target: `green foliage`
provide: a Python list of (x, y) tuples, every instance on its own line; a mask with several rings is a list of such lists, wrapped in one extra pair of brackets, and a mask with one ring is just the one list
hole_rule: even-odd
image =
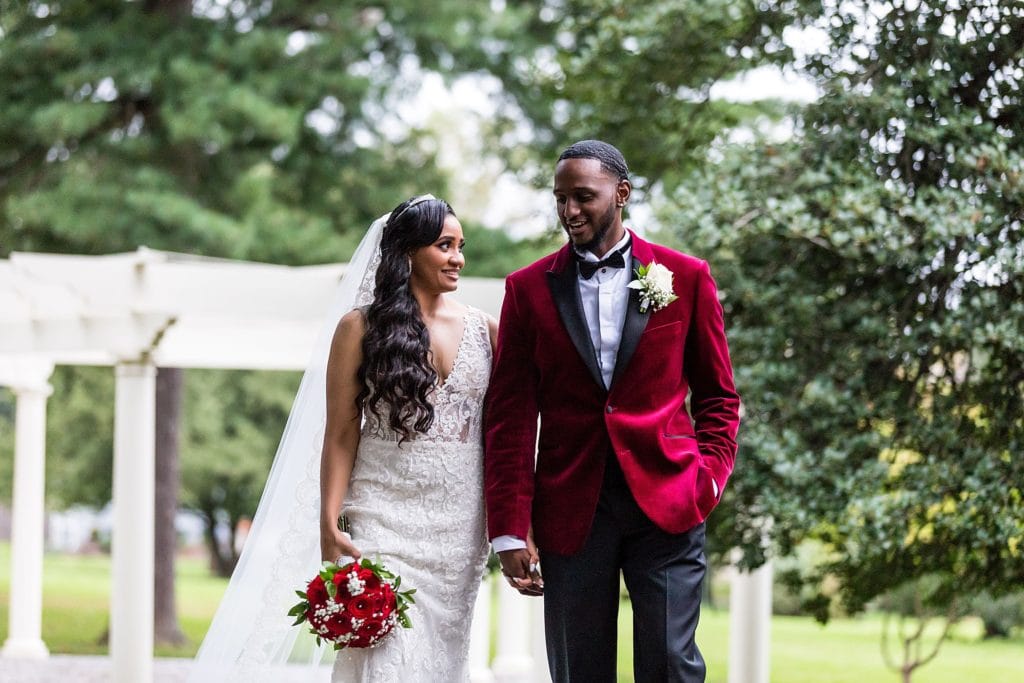
[(531, 238), (516, 240), (502, 232), (481, 227), (468, 223), (463, 223), (466, 245), (465, 249), (466, 265), (465, 273), (474, 277), (491, 277), (502, 278), (512, 272), (529, 264), (560, 246), (565, 240), (561, 237), (550, 233)]
[(762, 538), (768, 533), (783, 555), (808, 537), (823, 542), (831, 554), (805, 579), (812, 586), (836, 577), (846, 610), (859, 611), (868, 600), (918, 576), (934, 575), (943, 595), (1009, 591), (1024, 583), (1024, 499), (1018, 482), (1024, 481), (1024, 255), (1023, 111), (1017, 88), (1024, 62), (1024, 7), (1010, 2), (872, 3), (873, 30), (858, 30), (866, 6), (844, 3), (827, 25), (833, 47), (808, 65), (824, 91), (821, 101), (796, 114), (797, 135), (787, 143), (721, 147), (718, 162), (695, 174), (663, 215), (678, 247), (709, 257), (721, 288), (745, 413), (737, 468), (718, 531), (745, 548), (751, 565), (763, 560)]
[(14, 429), (15, 396), (5, 388), (0, 388), (0, 504), (11, 505), (13, 471)]
[[(532, 148), (539, 153), (539, 177), (547, 184), (551, 160), (566, 144), (581, 138), (601, 138), (615, 143), (629, 160), (638, 184), (659, 185), (672, 191), (703, 158), (707, 146), (723, 131), (760, 113), (775, 114), (778, 107), (771, 103), (739, 104), (710, 99), (711, 86), (764, 64), (785, 64), (793, 58), (782, 37), (784, 29), (812, 20), (821, 10), (821, 3), (808, 0), (772, 0), (756, 3), (740, 3), (729, 0), (570, 0), (563, 2), (508, 2), (508, 6), (533, 13), (525, 28), (535, 43), (519, 38), (492, 68), (532, 125)], [(508, 154), (515, 163), (529, 153), (513, 147)], [(508, 138), (514, 137), (514, 121), (499, 129)]]
[[(74, 504), (85, 504), (100, 508), (110, 500), (112, 472), (113, 422), (113, 372), (108, 368), (80, 368), (58, 367), (50, 379), (54, 392), (47, 402), (46, 462), (45, 482), (47, 502), (51, 507), (64, 508)], [(4, 388), (0, 393), (0, 502), (10, 503), (12, 488), (16, 396)]]
[(776, 559), (773, 564), (774, 582), (772, 592), (772, 613), (776, 615), (801, 616), (810, 615), (824, 621), (845, 615), (839, 600), (836, 580), (829, 578), (822, 582), (810, 581), (808, 577), (816, 577), (821, 565), (828, 560), (833, 553), (822, 543), (812, 540), (808, 540), (801, 543), (787, 556)]
[(1024, 627), (1024, 593), (1015, 593), (1001, 596), (997, 598), (986, 592), (975, 597), (971, 604), (972, 611), (980, 617), (983, 623), (985, 638), (1009, 638), (1015, 630)]
[(49, 380), (54, 390), (47, 404), (47, 436), (46, 481), (47, 499), (53, 507), (64, 508), (77, 503), (101, 508), (111, 499), (113, 469), (114, 399), (114, 371), (109, 367), (75, 367), (59, 366)]
[[(190, 370), (187, 374), (181, 449), (182, 505), (202, 513), (211, 526), (222, 514), (232, 531), (240, 519), (254, 515), (300, 379), (298, 373), (282, 373), (235, 371)], [(235, 559), (230, 548), (221, 571), (229, 571)]]
[[(380, 103), (412, 93), (420, 73), (402, 66), (408, 58), (434, 62), (440, 27), (424, 20), (427, 10), (411, 2), (389, 3), (387, 11), (345, 3), (275, 2), (195, 5), (188, 0), (155, 3), (106, 0), (98, 2), (24, 3), (4, 13), (0, 46), (0, 240), (0, 256), (14, 249), (95, 253), (130, 250), (139, 245), (213, 255), (288, 263), (340, 261), (355, 243), (352, 235), (385, 209), (422, 190), (444, 191), (444, 182), (420, 133), (383, 114)], [(438, 14), (452, 13), (453, 1)]]

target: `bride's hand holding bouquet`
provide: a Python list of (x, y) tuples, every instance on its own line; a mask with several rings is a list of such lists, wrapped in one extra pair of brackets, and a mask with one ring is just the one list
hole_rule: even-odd
[(320, 540), (322, 561), (341, 564), (342, 558), (350, 558), (358, 562), (362, 556), (361, 552), (354, 544), (347, 527), (347, 520), (343, 516), (339, 518), (337, 526), (321, 524), (321, 536)]

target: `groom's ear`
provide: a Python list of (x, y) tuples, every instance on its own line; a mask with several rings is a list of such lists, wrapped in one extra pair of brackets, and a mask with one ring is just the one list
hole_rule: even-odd
[(628, 179), (620, 179), (616, 189), (616, 203), (619, 207), (623, 207), (630, 198), (632, 186)]

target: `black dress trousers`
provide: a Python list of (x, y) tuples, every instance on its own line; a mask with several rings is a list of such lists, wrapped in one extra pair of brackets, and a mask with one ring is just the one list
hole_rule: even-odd
[(584, 548), (573, 556), (541, 553), (541, 565), (545, 583), (544, 598), (546, 642), (550, 673), (554, 683), (615, 683), (616, 674), (617, 621), (621, 570), (633, 609), (634, 631), (633, 639), (634, 679), (637, 683), (704, 683), (706, 668), (694, 637), (699, 617), (702, 582), (706, 571), (704, 523), (681, 534), (668, 534), (657, 527), (636, 504), (614, 455), (609, 455), (594, 522)]

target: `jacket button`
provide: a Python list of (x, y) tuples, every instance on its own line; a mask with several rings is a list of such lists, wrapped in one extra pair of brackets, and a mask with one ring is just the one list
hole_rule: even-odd
[(606, 408), (606, 412), (610, 414), (614, 412), (614, 408), (612, 405), (608, 405)]

